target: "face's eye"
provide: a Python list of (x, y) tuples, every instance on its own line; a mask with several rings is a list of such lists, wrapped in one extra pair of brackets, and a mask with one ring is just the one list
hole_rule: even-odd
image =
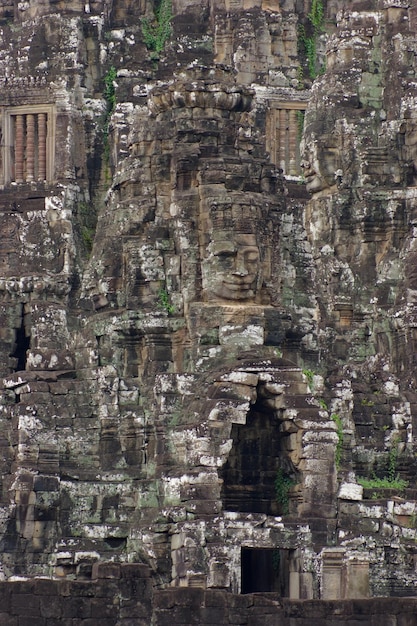
[(248, 249), (243, 252), (243, 261), (246, 266), (246, 267), (250, 268), (250, 272), (256, 271), (257, 266), (258, 266), (260, 256), (259, 253), (258, 249), (254, 248), (250, 249)]
[(232, 267), (234, 261), (235, 255), (235, 253), (231, 251), (220, 251), (214, 255), (217, 258), (218, 262), (222, 267), (227, 268)]
[(259, 253), (256, 251), (249, 251), (251, 252), (246, 252), (244, 256), (245, 256), (245, 261), (252, 263), (258, 262), (259, 258)]

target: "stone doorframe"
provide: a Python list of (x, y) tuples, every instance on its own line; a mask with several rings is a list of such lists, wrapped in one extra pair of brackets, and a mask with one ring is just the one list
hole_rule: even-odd
[[(310, 393), (307, 381), (301, 369), (281, 359), (261, 361), (246, 361), (231, 370), (211, 377), (203, 414), (197, 412), (195, 401), (189, 403), (187, 414), (194, 414), (197, 423), (173, 429), (170, 436), (173, 447), (176, 451), (176, 466), (183, 466), (183, 475), (166, 477), (166, 492), (171, 490), (168, 484), (177, 485), (178, 506), (173, 508), (193, 512), (187, 518), (171, 525), (172, 586), (215, 586), (237, 590), (240, 584), (239, 578), (230, 574), (237, 571), (236, 559), (241, 546), (298, 549), (300, 542), (296, 538), (308, 524), (308, 518), (334, 518), (336, 513), (336, 480), (335, 451), (338, 440), (335, 424)], [(230, 437), (233, 424), (245, 424), (250, 409), (258, 400), (277, 417), (280, 429), (286, 436), (288, 456), (296, 469), (299, 480), (291, 494), (293, 515), (280, 517), (225, 511), (221, 497), (221, 483), (218, 472), (226, 463), (234, 442)], [(217, 540), (213, 539), (214, 528), (218, 528), (218, 538), (230, 519), (239, 519), (244, 515), (245, 523), (239, 523), (239, 542), (233, 540), (234, 531)], [(294, 539), (288, 546), (272, 538), (271, 529), (278, 525), (290, 529)], [(260, 525), (270, 530), (263, 530), (257, 540)], [(224, 552), (223, 557), (215, 554), (217, 549)], [(199, 406), (201, 407), (201, 388), (199, 388)], [(305, 585), (298, 580), (298, 587)]]

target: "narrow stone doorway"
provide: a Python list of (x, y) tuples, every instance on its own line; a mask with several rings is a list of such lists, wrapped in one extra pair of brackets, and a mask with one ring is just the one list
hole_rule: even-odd
[(273, 592), (277, 593), (282, 597), (290, 597), (290, 554), (292, 551), (287, 549), (255, 548), (241, 548), (241, 594), (260, 592)]

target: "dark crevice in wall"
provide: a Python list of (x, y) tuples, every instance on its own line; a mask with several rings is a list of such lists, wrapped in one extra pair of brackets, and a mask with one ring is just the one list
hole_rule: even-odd
[(25, 320), (24, 305), (22, 305), (21, 318), (21, 322), (20, 327), (15, 329), (15, 339), (14, 350), (10, 356), (17, 361), (15, 366), (14, 371), (21, 371), (26, 369), (27, 356), (27, 352), (30, 347), (30, 334), (28, 334), (28, 329)]

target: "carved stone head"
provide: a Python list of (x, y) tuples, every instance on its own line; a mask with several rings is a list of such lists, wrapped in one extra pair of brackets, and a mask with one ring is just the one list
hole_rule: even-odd
[(239, 302), (251, 302), (260, 301), (260, 291), (265, 278), (270, 276), (270, 249), (269, 207), (260, 206), (259, 198), (249, 194), (234, 193), (219, 201), (211, 201), (206, 231), (203, 236), (202, 257), (202, 287), (205, 300), (229, 300)]
[(340, 154), (334, 137), (330, 135), (321, 135), (318, 137), (314, 133), (307, 134), (301, 145), (303, 157), (301, 164), (304, 174), (307, 190), (312, 193), (318, 192), (331, 187), (336, 183), (336, 179), (340, 169)]

